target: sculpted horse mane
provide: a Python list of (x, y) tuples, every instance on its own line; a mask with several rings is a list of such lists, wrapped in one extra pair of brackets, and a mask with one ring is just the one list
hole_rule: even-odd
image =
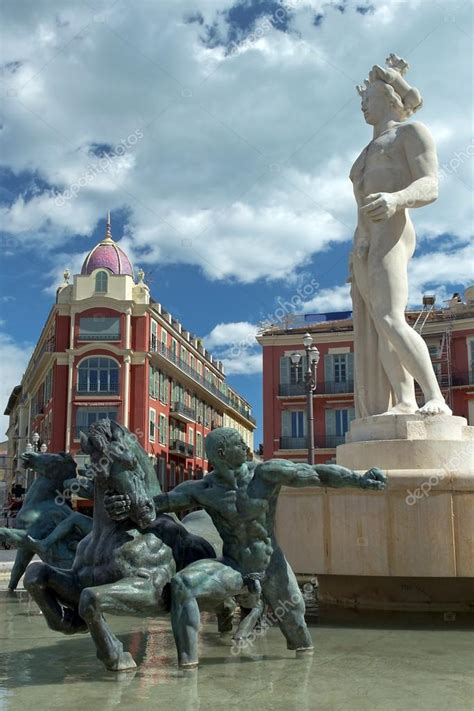
[[(161, 491), (153, 465), (135, 436), (120, 424), (108, 419), (95, 422), (81, 438), (81, 448), (92, 459), (89, 471), (94, 480), (94, 513), (91, 532), (80, 541), (71, 570), (62, 570), (43, 563), (32, 563), (25, 574), (25, 586), (42, 610), (47, 624), (53, 629), (69, 635), (89, 629), (96, 646), (98, 656), (109, 669), (116, 671), (135, 667), (133, 659), (113, 634), (104, 618), (104, 613), (125, 614), (144, 613), (154, 615), (169, 608), (169, 583), (177, 570), (199, 559), (215, 557), (214, 547), (203, 538), (192, 534), (170, 516), (156, 514), (154, 499)], [(105, 510), (104, 499), (107, 492), (114, 492), (126, 498), (129, 503), (127, 513), (118, 520), (112, 519)]]

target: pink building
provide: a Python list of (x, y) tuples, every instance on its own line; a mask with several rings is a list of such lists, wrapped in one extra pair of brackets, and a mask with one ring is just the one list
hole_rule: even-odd
[[(353, 382), (354, 378), (354, 358), (352, 321), (349, 312), (344, 319), (341, 314), (322, 314), (292, 319), (292, 325), (285, 327), (278, 325), (267, 328), (257, 338), (263, 348), (264, 458), (278, 457), (299, 461), (307, 460), (307, 436), (306, 397), (303, 379), (305, 370), (304, 357), (297, 366), (291, 363), (291, 354), (297, 352), (304, 356), (303, 335), (308, 331), (321, 354), (317, 373), (318, 383), (313, 402), (314, 412), (315, 459), (319, 464), (335, 459), (335, 446), (343, 443), (350, 423), (354, 416)], [(425, 297), (426, 303), (422, 310), (406, 312), (407, 320), (421, 333), (428, 345), (443, 393), (454, 414), (466, 417), (470, 425), (474, 425), (474, 286), (464, 292), (464, 301), (456, 294), (446, 308), (436, 308), (432, 297)]]
[(77, 454), (80, 448), (80, 433), (96, 420), (107, 416), (121, 422), (137, 435), (140, 442), (156, 464), (157, 473), (164, 487), (169, 488), (186, 478), (203, 476), (208, 467), (204, 449), (204, 438), (214, 427), (227, 426), (238, 429), (252, 451), (255, 424), (249, 403), (226, 383), (223, 364), (204, 348), (201, 341), (151, 297), (141, 271), (135, 276), (129, 258), (113, 240), (108, 219), (105, 237), (86, 257), (80, 274), (71, 277), (66, 273), (20, 385), (13, 390), (5, 412), (10, 416), (9, 437), (10, 479), (23, 476), (19, 456), (36, 432), (39, 436), (38, 446), (45, 445), (49, 451), (68, 451)]

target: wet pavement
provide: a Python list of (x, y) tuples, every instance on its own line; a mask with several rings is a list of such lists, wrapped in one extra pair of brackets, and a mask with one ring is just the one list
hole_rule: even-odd
[(272, 628), (245, 651), (235, 655), (230, 638), (219, 635), (211, 617), (206, 618), (201, 637), (201, 666), (197, 672), (178, 672), (169, 618), (108, 617), (112, 627), (140, 665), (135, 672), (118, 674), (106, 671), (95, 657), (95, 650), (89, 635), (63, 636), (48, 629), (38, 609), (25, 592), (12, 594), (0, 593), (0, 711), (75, 709), (87, 711), (120, 709), (176, 709), (180, 711), (206, 711), (214, 709), (297, 710), (342, 711), (474, 711), (473, 660), (474, 649), (472, 622), (444, 621), (441, 615), (429, 621), (425, 614), (421, 623), (392, 615), (371, 620), (348, 613), (341, 618), (322, 613), (321, 622), (310, 627), (315, 646), (315, 656), (297, 659), (287, 649), (278, 629)]

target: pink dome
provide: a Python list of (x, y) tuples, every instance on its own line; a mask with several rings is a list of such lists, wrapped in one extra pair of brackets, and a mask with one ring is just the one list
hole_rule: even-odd
[(112, 274), (119, 275), (128, 275), (133, 277), (133, 268), (129, 259), (125, 252), (113, 241), (111, 233), (110, 222), (110, 214), (107, 219), (106, 234), (104, 239), (90, 251), (83, 264), (81, 272), (82, 275), (90, 275), (95, 269), (102, 268), (108, 269)]

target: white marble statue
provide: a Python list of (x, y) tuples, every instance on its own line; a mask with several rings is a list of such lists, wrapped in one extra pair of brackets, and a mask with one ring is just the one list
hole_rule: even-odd
[[(422, 207), (436, 200), (438, 193), (437, 160), (435, 145), (427, 128), (421, 123), (404, 121), (422, 106), (421, 93), (408, 85), (403, 75), (409, 65), (391, 53), (386, 61), (387, 67), (374, 66), (364, 84), (356, 88), (362, 98), (362, 110), (366, 122), (373, 126), (373, 138), (354, 163), (350, 174), (358, 207), (358, 219), (351, 258), (351, 292), (353, 304), (356, 360), (355, 369), (355, 395), (356, 417), (364, 417), (380, 414), (452, 414), (441, 393), (424, 339), (406, 323), (405, 313), (408, 297), (407, 265), (415, 250), (415, 232), (407, 209)], [(421, 386), (425, 402), (421, 408), (416, 404), (414, 380)]]

